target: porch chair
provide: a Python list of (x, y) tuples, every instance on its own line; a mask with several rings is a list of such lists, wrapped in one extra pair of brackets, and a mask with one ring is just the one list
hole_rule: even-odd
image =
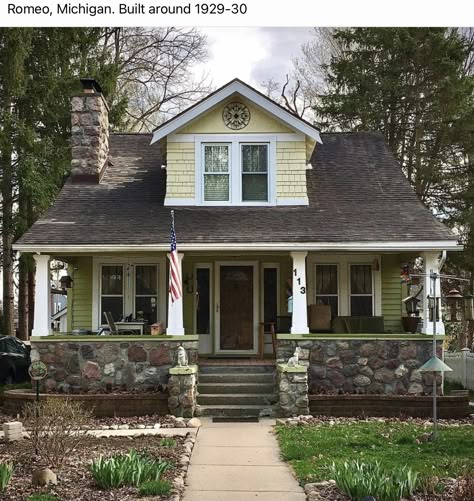
[(137, 334), (135, 333), (137, 332), (131, 329), (118, 329), (113, 319), (112, 313), (110, 312), (104, 312), (104, 315), (109, 328), (110, 334), (113, 335), (118, 335), (119, 333), (127, 335)]
[(311, 332), (331, 332), (332, 326), (332, 322), (331, 305), (317, 305), (313, 304), (308, 306), (309, 313), (308, 317), (309, 323), (309, 328)]
[(273, 354), (276, 355), (276, 339), (275, 322), (260, 322), (259, 343), (259, 354), (260, 358), (264, 358), (265, 339), (266, 335), (270, 335), (272, 344)]

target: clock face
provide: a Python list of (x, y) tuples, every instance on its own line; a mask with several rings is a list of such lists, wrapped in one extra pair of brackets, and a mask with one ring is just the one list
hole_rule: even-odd
[(242, 129), (247, 126), (250, 120), (250, 112), (247, 106), (241, 103), (236, 102), (230, 103), (224, 108), (223, 115), (223, 120), (226, 126), (231, 129), (236, 130)]

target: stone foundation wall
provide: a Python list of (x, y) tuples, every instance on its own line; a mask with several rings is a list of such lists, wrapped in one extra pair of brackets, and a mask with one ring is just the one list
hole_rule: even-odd
[(187, 367), (175, 367), (170, 370), (170, 377), (168, 385), (169, 394), (168, 405), (170, 413), (177, 417), (183, 417), (192, 418), (195, 412), (197, 395), (197, 365), (191, 365)]
[[(431, 394), (433, 381), (431, 374), (423, 374), (416, 370), (432, 356), (432, 344), (429, 338), (420, 340), (410, 339), (396, 339), (392, 340), (382, 339), (305, 339), (299, 335), (297, 339), (289, 339), (290, 335), (277, 340), (277, 362), (287, 362), (294, 352), (297, 345), (301, 348), (300, 363), (308, 367), (309, 394), (338, 394), (342, 393), (357, 394), (411, 394), (416, 395)], [(442, 346), (439, 340), (438, 356), (442, 356)], [(440, 376), (437, 383), (441, 384)]]
[(197, 340), (133, 339), (123, 338), (97, 341), (93, 338), (85, 340), (47, 340), (43, 339), (39, 341), (32, 340), (31, 359), (44, 361), (48, 368), (48, 376), (42, 383), (41, 391), (52, 392), (77, 393), (86, 391), (90, 392), (116, 389), (129, 390), (144, 390), (148, 389), (163, 390), (167, 389), (170, 367), (176, 363), (176, 350), (182, 344), (187, 352), (190, 364), (197, 361)]
[(290, 367), (286, 364), (278, 364), (277, 368), (278, 378), (279, 405), (281, 416), (286, 417), (304, 415), (309, 414), (308, 385), (308, 374), (304, 367)]

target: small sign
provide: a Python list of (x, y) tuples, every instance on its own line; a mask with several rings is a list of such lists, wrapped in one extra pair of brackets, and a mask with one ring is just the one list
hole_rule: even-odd
[(38, 360), (37, 361), (33, 361), (30, 365), (28, 371), (29, 374), (32, 379), (38, 381), (44, 379), (47, 375), (47, 367), (42, 361)]

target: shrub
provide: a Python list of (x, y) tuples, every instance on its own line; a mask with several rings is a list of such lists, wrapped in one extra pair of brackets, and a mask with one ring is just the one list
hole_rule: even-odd
[(152, 481), (158, 481), (163, 473), (170, 466), (168, 462), (160, 460), (156, 461), (146, 456), (141, 455), (134, 450), (130, 450), (126, 455), (117, 454), (107, 459), (100, 457), (88, 467), (96, 483), (100, 488), (105, 489), (117, 488), (125, 485), (138, 487), (145, 482)]
[(176, 447), (177, 442), (176, 441), (176, 440), (170, 437), (165, 437), (160, 440), (159, 445), (163, 447)]
[(171, 490), (172, 486), (171, 482), (167, 480), (159, 480), (155, 481), (147, 481), (140, 485), (139, 490), (139, 496), (156, 496), (160, 495), (164, 496), (169, 495)]
[(88, 440), (87, 429), (91, 427), (92, 417), (92, 412), (84, 408), (80, 402), (70, 401), (66, 399), (49, 398), (39, 403), (30, 403), (25, 406), (24, 416), (26, 424), (32, 431), (31, 435), (34, 448), (38, 451), (39, 456), (46, 466), (59, 469), (73, 450), (79, 447)]
[(337, 486), (354, 500), (360, 500), (367, 496), (373, 496), (379, 501), (398, 501), (403, 497), (409, 497), (415, 490), (417, 483), (417, 474), (405, 467), (388, 471), (384, 470), (378, 461), (370, 465), (357, 461), (345, 462), (342, 464), (333, 464), (330, 469)]
[(58, 501), (58, 497), (54, 495), (47, 493), (35, 493), (26, 498), (26, 501)]
[(0, 491), (5, 489), (9, 483), (11, 479), (13, 472), (13, 466), (10, 464), (6, 464), (2, 463), (1, 465), (0, 463)]

